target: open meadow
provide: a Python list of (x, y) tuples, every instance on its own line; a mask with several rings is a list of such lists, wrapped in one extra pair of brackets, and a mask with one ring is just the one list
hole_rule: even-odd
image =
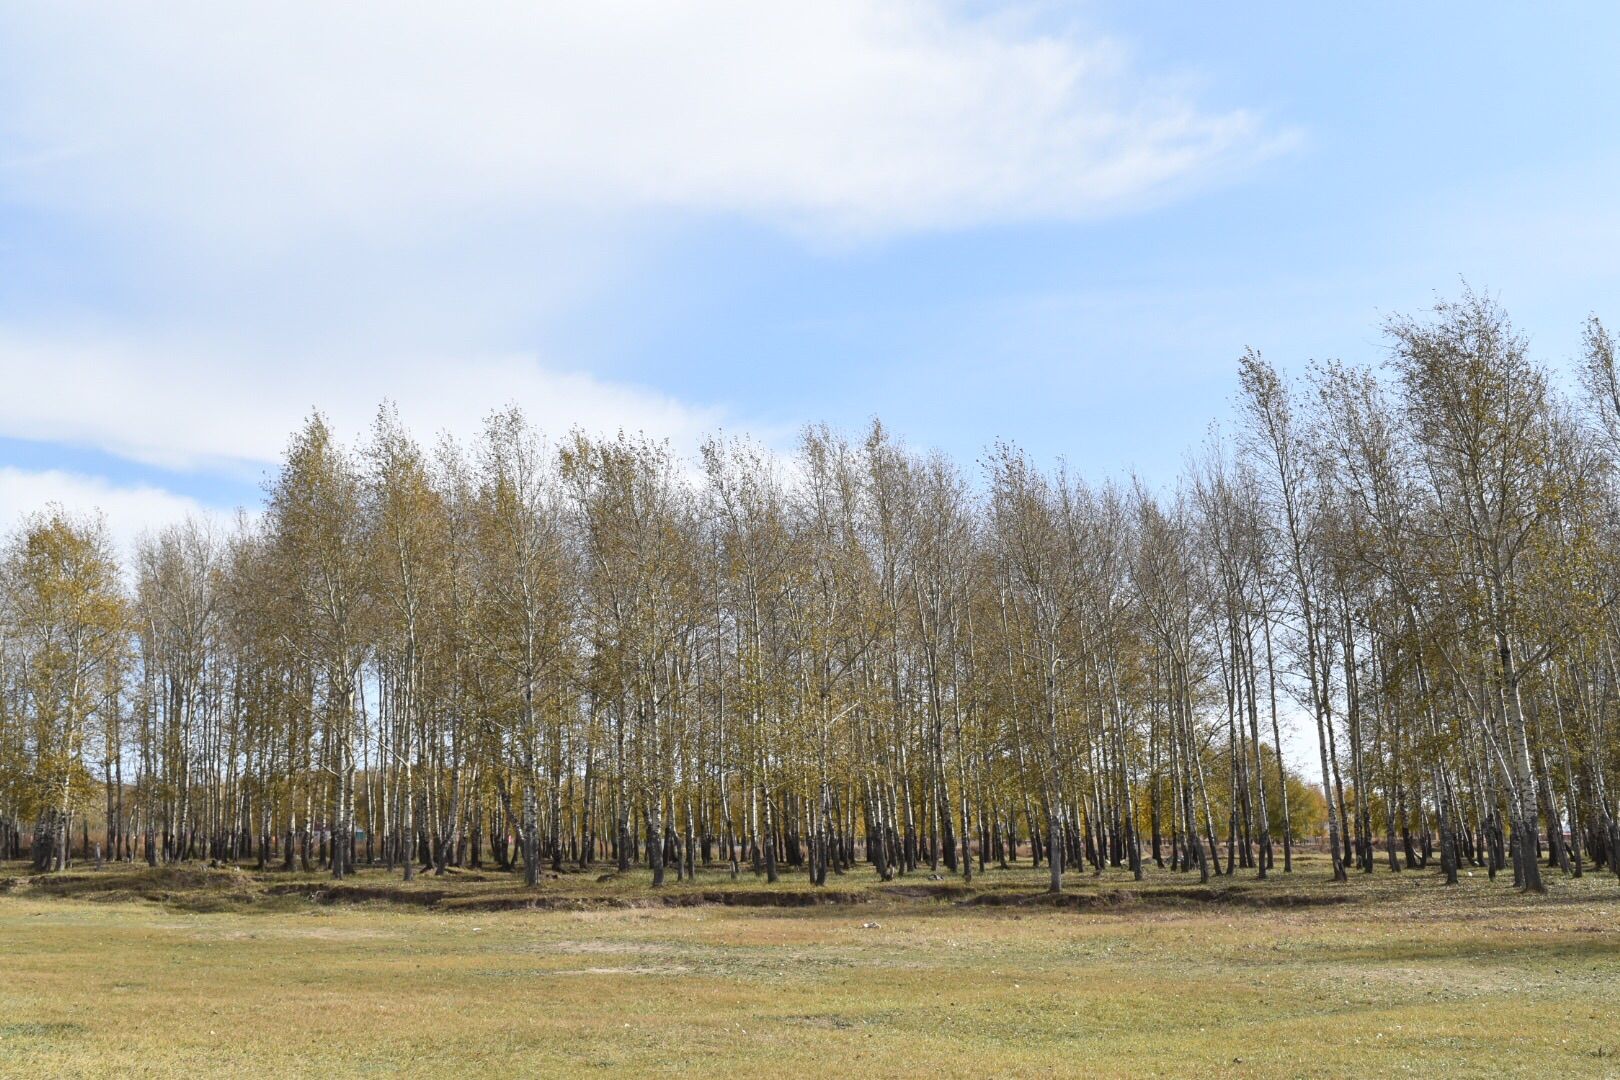
[(1027, 866), (981, 874), (970, 887), (917, 874), (885, 884), (855, 872), (818, 891), (797, 880), (770, 886), (712, 871), (653, 893), (644, 875), (565, 874), (529, 891), (506, 875), (426, 877), (409, 884), (369, 869), (340, 884), (315, 875), (124, 867), (31, 877), (14, 864), (0, 898), (0, 1073), (7, 1075), (576, 1075), (590, 1070), (660, 1076), (814, 1071), (826, 1075), (1055, 1076), (1620, 1075), (1620, 887), (1610, 875), (1551, 881), (1547, 897), (1525, 896), (1480, 872), (1449, 889), (1432, 872), (1380, 873), (1333, 886), (1325, 865), (1309, 858), (1293, 876), (1212, 884), (1150, 868), (1148, 881), (1072, 874), (1062, 899), (1042, 895), (1043, 876)]

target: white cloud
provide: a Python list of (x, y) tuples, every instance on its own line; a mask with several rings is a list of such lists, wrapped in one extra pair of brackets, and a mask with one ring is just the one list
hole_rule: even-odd
[(608, 214), (663, 209), (746, 214), (777, 222), (865, 234), (1037, 218), (1077, 219), (1115, 211), (1254, 159), (1279, 141), (1251, 111), (1203, 108), (1181, 85), (1133, 70), (1126, 48), (1109, 38), (1039, 30), (1031, 19), (971, 17), (946, 0), (833, 0), (789, 4), (743, 0), (427, 3), (91, 4), (68, 1), (0, 8), (0, 97), (11, 138), (0, 180), (16, 197), (241, 243), (277, 246), (313, 229), (389, 237), (403, 229), (419, 234), (536, 214)]
[(76, 516), (104, 515), (109, 531), (127, 561), (139, 536), (191, 517), (223, 525), (232, 516), (188, 497), (150, 485), (120, 485), (98, 477), (58, 470), (32, 471), (4, 465), (0, 470), (0, 534), (9, 534), (30, 514), (41, 512), (54, 505)]
[(516, 402), (540, 429), (556, 437), (577, 426), (593, 433), (642, 432), (688, 450), (724, 417), (720, 410), (693, 407), (651, 390), (603, 381), (588, 374), (553, 371), (521, 355), (483, 355), (464, 358), (332, 355), (303, 359), (144, 342), (65, 340), (9, 335), (0, 327), (0, 368), (9, 392), (0, 396), (0, 432), (16, 437), (86, 446), (163, 468), (258, 474), (264, 464), (278, 459), (292, 433), (313, 408), (319, 408), (348, 440), (365, 434), (384, 396), (397, 403), (402, 419), (426, 440), (445, 430), (463, 439), (474, 436), (491, 410)]
[(590, 295), (672, 215), (736, 215), (809, 234), (872, 237), (993, 222), (1095, 217), (1163, 197), (1247, 163), (1277, 146), (1279, 135), (1249, 111), (1204, 107), (1184, 84), (1138, 71), (1121, 43), (1012, 16), (972, 17), (951, 0), (825, 0), (805, 5), (734, 0), (548, 2), (139, 4), (62, 2), (0, 5), (0, 199), (40, 209), (49, 243), (3, 251), (23, 272), (41, 265), (39, 299), (7, 305), (0, 328), (0, 435), (87, 446), (160, 467), (257, 477), (313, 406), (325, 411), (346, 438), (361, 436), (385, 396), (419, 435), (472, 435), (490, 409), (516, 401), (544, 431), (637, 429), (685, 448), (728, 417), (722, 410), (544, 363), (511, 344), (545, 340), (552, 320)]

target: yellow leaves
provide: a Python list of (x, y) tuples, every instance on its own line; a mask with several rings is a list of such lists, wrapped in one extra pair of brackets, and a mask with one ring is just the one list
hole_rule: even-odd
[(118, 582), (118, 568), (103, 524), (96, 520), (77, 522), (55, 509), (26, 523), (8, 553), (6, 571), (13, 616), (27, 626), (46, 633), (55, 631), (69, 637), (75, 630), (107, 632), (121, 630), (127, 613)]
[[(23, 788), (38, 785), (51, 805), (78, 801), (90, 790), (91, 781), (83, 766), (87, 721), (109, 702), (116, 708), (116, 669), (129, 649), (129, 614), (105, 526), (98, 520), (75, 521), (56, 509), (27, 521), (5, 552), (3, 568), (10, 674), (27, 722), (32, 752), (30, 775), (21, 776)], [(7, 768), (25, 767), (28, 763), (11, 762)]]

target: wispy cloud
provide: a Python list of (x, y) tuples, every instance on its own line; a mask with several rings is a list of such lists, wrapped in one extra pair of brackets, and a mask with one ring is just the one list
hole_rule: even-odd
[(9, 393), (0, 396), (0, 431), (24, 438), (82, 445), (171, 470), (202, 470), (254, 477), (281, 454), (292, 431), (318, 407), (347, 439), (364, 435), (384, 397), (396, 403), (403, 419), (426, 440), (443, 431), (469, 439), (492, 410), (515, 402), (543, 430), (558, 436), (577, 426), (591, 433), (640, 432), (690, 450), (700, 435), (725, 419), (720, 409), (694, 407), (658, 392), (581, 373), (552, 370), (525, 356), (507, 355), (374, 357), (330, 353), (312, 358), (260, 353), (256, 355), (165, 343), (9, 336), (0, 329), (0, 370), (11, 374)]
[(452, 227), (468, 215), (523, 215), (561, 206), (582, 214), (667, 209), (746, 214), (790, 224), (879, 233), (1033, 218), (1081, 218), (1106, 213), (1254, 159), (1286, 139), (1249, 110), (1204, 107), (1175, 82), (1134, 69), (1125, 46), (1101, 36), (1040, 31), (1028, 20), (975, 18), (934, 0), (833, 0), (812, 4), (764, 4), (739, 0), (608, 0), (590, 5), (485, 1), (464, 4), (284, 3), (187, 6), (183, 9), (78, 3), (9, 6), (0, 21), (11, 137), (31, 160), (8, 170), (3, 181), (17, 196), (273, 246), (313, 228), (365, 234)]

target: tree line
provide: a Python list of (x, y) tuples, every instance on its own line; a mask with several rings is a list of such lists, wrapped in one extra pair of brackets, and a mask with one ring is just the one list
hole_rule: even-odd
[[(493, 414), (474, 441), (420, 445), (386, 405), (362, 443), (346, 447), (317, 413), (292, 438), (260, 513), (225, 529), (190, 520), (145, 537), (124, 567), (101, 519), (48, 510), (23, 522), (0, 555), (0, 855), (59, 870), (76, 857), (326, 868), (336, 878), (378, 861), (404, 875), (492, 863), (537, 885), (546, 866), (645, 865), (656, 884), (715, 865), (766, 876), (947, 871), (965, 876), (1029, 857), (1060, 891), (1067, 871), (1143, 873), (1144, 861), (1210, 876), (1292, 870), (1296, 850), (1324, 833), (1333, 872), (1478, 867), (1540, 892), (1543, 863), (1570, 874), (1620, 865), (1615, 795), (1620, 495), (1620, 381), (1609, 334), (1589, 321), (1579, 385), (1562, 389), (1491, 297), (1468, 291), (1417, 316), (1387, 322), (1388, 356), (1375, 367), (1326, 362), (1290, 379), (1253, 351), (1242, 356), (1237, 430), (1211, 434), (1170, 489), (1087, 481), (997, 442), (974, 469), (906, 448), (875, 421), (860, 439), (812, 426), (784, 459), (740, 438), (710, 438), (694, 462), (643, 436), (543, 438), (516, 407)], [(1297, 720), (1315, 737), (1309, 783), (1286, 767), (1283, 731)]]

